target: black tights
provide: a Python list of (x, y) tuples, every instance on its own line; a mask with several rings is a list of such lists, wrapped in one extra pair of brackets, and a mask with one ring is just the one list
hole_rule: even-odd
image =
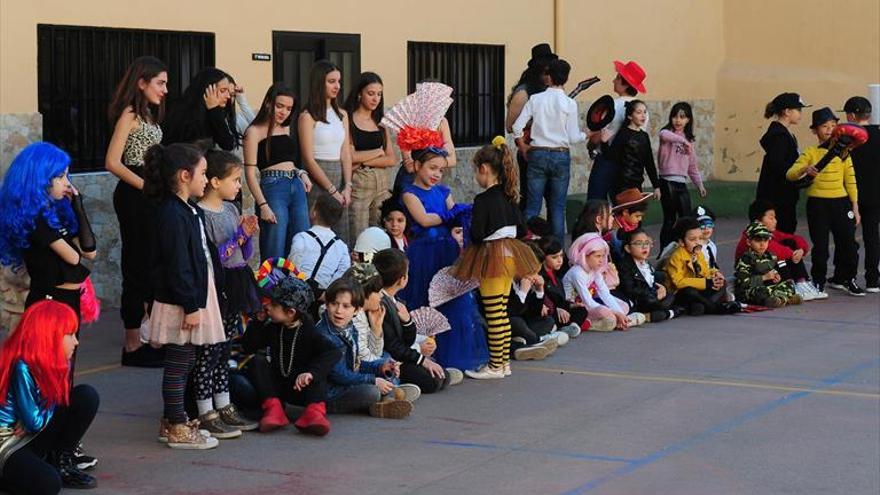
[(33, 495), (54, 495), (61, 491), (61, 479), (55, 467), (43, 460), (49, 453), (58, 451), (72, 452), (87, 431), (95, 416), (99, 405), (99, 397), (97, 391), (89, 385), (81, 384), (71, 389), (69, 406), (57, 407), (47, 426), (29, 443), (11, 455), (3, 467), (2, 478), (3, 488), (18, 493)]
[(663, 213), (663, 221), (660, 236), (660, 242), (662, 247), (664, 247), (674, 240), (673, 227), (678, 218), (686, 217), (691, 215), (691, 205), (690, 196), (685, 183), (670, 181), (662, 178), (660, 179), (661, 201), (661, 205)]

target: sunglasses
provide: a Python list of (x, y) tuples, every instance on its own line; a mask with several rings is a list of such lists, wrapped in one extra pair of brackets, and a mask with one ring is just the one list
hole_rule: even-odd
[(703, 230), (713, 229), (715, 225), (713, 222), (705, 222), (699, 226)]

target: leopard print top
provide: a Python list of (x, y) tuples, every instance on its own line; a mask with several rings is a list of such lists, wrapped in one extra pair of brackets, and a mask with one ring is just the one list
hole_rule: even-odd
[(137, 120), (139, 124), (138, 128), (131, 131), (128, 136), (123, 153), (123, 161), (126, 166), (135, 168), (144, 166), (144, 155), (147, 149), (152, 146), (161, 142), (163, 136), (161, 127), (158, 124), (148, 123), (138, 115)]

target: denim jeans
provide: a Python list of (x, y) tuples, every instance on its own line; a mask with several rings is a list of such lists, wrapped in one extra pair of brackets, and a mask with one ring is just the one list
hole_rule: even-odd
[(328, 413), (341, 414), (359, 412), (366, 412), (372, 404), (381, 400), (381, 395), (377, 386), (373, 384), (358, 384), (343, 387), (335, 386), (335, 393), (331, 393), (331, 397), (326, 400)]
[(528, 200), (525, 210), (525, 219), (530, 219), (540, 213), (542, 199), (547, 196), (547, 214), (554, 234), (561, 242), (565, 242), (565, 209), (570, 177), (570, 153), (566, 151), (533, 150), (528, 153), (527, 185), (528, 191)]
[(291, 242), (294, 235), (310, 228), (309, 213), (306, 192), (300, 179), (296, 178), (274, 177), (263, 177), (259, 183), (266, 202), (272, 210), (277, 220), (276, 224), (260, 221), (260, 231), (259, 235), (260, 257), (262, 261), (272, 257), (287, 257), (291, 247)]

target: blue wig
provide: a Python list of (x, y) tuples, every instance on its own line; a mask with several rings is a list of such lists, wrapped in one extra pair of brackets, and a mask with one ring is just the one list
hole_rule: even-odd
[(35, 142), (23, 149), (12, 162), (0, 186), (0, 264), (17, 267), (22, 265), (22, 254), (30, 245), (30, 235), (34, 229), (37, 218), (41, 216), (51, 228), (64, 229), (74, 235), (78, 229), (69, 199), (53, 200), (49, 194), (53, 179), (65, 176), (71, 160), (68, 154), (53, 144), (42, 142)]

